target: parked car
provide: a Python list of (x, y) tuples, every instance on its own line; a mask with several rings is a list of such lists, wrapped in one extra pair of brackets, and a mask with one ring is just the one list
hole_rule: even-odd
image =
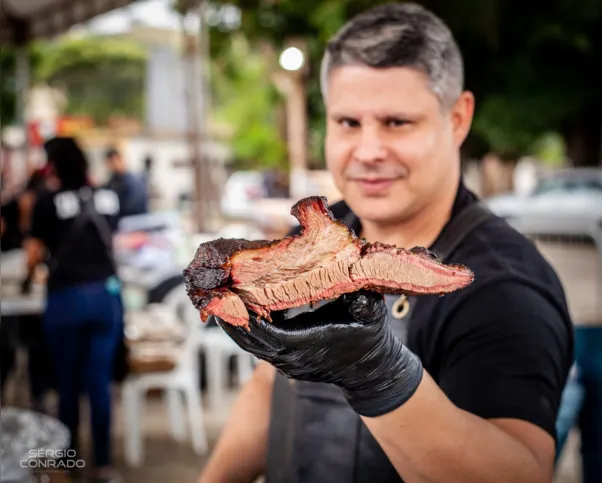
[(511, 193), (494, 196), (483, 200), (494, 213), (505, 218), (520, 231), (528, 232), (533, 234), (550, 235), (590, 236), (600, 228), (602, 221), (602, 168), (571, 168), (555, 171), (539, 179), (534, 188), (524, 195)]
[(227, 180), (224, 187), (220, 202), (222, 214), (227, 217), (241, 219), (249, 219), (253, 217), (253, 202), (267, 197), (267, 191), (265, 187), (263, 172), (258, 171), (235, 171)]

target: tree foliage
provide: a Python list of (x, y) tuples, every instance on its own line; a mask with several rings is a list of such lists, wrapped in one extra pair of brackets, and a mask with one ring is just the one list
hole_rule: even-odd
[(287, 163), (287, 152), (285, 142), (280, 134), (278, 114), (278, 107), (281, 103), (281, 99), (267, 74), (269, 70), (266, 57), (258, 51), (253, 49), (244, 36), (234, 35), (231, 39), (231, 47), (227, 53), (214, 61), (212, 67), (212, 89), (214, 93), (214, 106), (213, 114), (216, 121), (226, 123), (232, 128), (228, 141), (233, 149), (235, 157), (235, 167), (239, 169), (258, 168), (285, 168)]
[[(503, 156), (513, 158), (530, 152), (541, 135), (551, 131), (558, 131), (565, 135), (585, 123), (597, 123), (598, 140), (590, 139), (588, 146), (598, 146), (597, 153), (590, 151), (574, 161), (580, 164), (597, 163), (600, 158), (600, 126), (602, 122), (602, 92), (598, 73), (602, 71), (602, 3), (598, 0), (550, 0), (546, 2), (529, 2), (514, 0), (424, 0), (419, 2), (443, 18), (453, 31), (465, 59), (466, 87), (475, 93), (477, 100), (474, 128), (466, 144), (467, 155), (479, 156), (489, 149)], [(321, 140), (323, 136), (323, 108), (319, 92), (318, 77), (320, 59), (327, 40), (354, 14), (383, 2), (368, 0), (230, 0), (221, 4), (235, 4), (242, 12), (240, 31), (251, 39), (267, 39), (278, 48), (289, 38), (302, 37), (307, 40), (310, 57), (309, 96), (308, 105), (313, 139)], [(229, 29), (217, 25), (212, 31), (211, 39), (214, 56), (220, 56), (228, 45)]]
[[(17, 114), (16, 110), (17, 94), (17, 84), (16, 73), (17, 53), (14, 48), (3, 46), (0, 50), (0, 128), (11, 124), (16, 121)], [(34, 43), (27, 51), (31, 72), (35, 70), (40, 61), (40, 53)]]
[(122, 116), (138, 118), (142, 117), (144, 106), (144, 92), (146, 72), (146, 54), (142, 47), (133, 40), (90, 36), (81, 38), (64, 37), (56, 42), (44, 45), (41, 50), (41, 61), (36, 73), (36, 79), (64, 91), (67, 96), (66, 113), (87, 115), (102, 125), (112, 116)]
[(14, 50), (1, 48), (0, 51), (0, 126), (10, 125), (16, 117), (16, 82), (14, 72), (15, 70), (16, 58)]

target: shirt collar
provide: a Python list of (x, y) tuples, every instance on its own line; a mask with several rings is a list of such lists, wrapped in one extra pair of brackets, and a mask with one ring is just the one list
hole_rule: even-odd
[[(465, 186), (464, 182), (460, 179), (450, 218), (450, 221), (462, 211), (467, 206), (477, 201), (477, 196)], [(353, 230), (357, 234), (361, 233), (362, 227), (361, 223), (358, 217), (348, 208), (348, 212), (343, 216), (343, 221), (347, 227)], [(447, 227), (447, 223), (433, 244), (428, 248), (430, 249), (439, 239)]]

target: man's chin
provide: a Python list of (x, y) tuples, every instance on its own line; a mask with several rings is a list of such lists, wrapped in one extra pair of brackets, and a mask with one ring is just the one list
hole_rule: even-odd
[(373, 223), (386, 225), (403, 222), (407, 217), (410, 211), (409, 204), (400, 200), (393, 200), (389, 198), (365, 198), (354, 200), (348, 204), (352, 210), (360, 219)]

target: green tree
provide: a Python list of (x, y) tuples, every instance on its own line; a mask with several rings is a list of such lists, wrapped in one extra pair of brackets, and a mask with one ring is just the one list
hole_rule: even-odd
[(2, 48), (0, 51), (0, 127), (11, 124), (15, 118), (16, 114), (16, 104), (15, 63), (16, 59), (14, 50)]
[(144, 106), (144, 92), (146, 73), (146, 54), (143, 48), (133, 40), (92, 36), (80, 38), (64, 37), (57, 41), (43, 46), (41, 50), (41, 61), (36, 74), (36, 79), (47, 83), (51, 86), (63, 90), (67, 95), (66, 113), (91, 116), (97, 123), (104, 124), (112, 116), (142, 117)]
[[(459, 0), (455, 2), (440, 0), (425, 0), (419, 2), (443, 18), (454, 32), (465, 59), (467, 87), (475, 93), (478, 101), (474, 128), (465, 146), (466, 156), (479, 156), (490, 149), (505, 157), (513, 158), (531, 152), (536, 141), (544, 132), (555, 131), (561, 132), (566, 141), (569, 154), (577, 164), (597, 164), (600, 158), (602, 115), (602, 92), (598, 73), (602, 70), (602, 1), (586, 0), (576, 3), (569, 0), (550, 0), (546, 2), (529, 2), (514, 0)], [(357, 0), (303, 0), (229, 0), (242, 11), (240, 30), (251, 39), (267, 39), (278, 48), (290, 37), (303, 37), (307, 40), (311, 61), (308, 108), (313, 139), (323, 139), (323, 110), (318, 83), (319, 62), (327, 39), (354, 14), (385, 1)], [(213, 55), (219, 55), (227, 44), (228, 29), (218, 23), (212, 31)]]
[(234, 164), (237, 169), (274, 168), (287, 168), (287, 149), (279, 130), (278, 108), (282, 101), (280, 94), (276, 91), (267, 74), (270, 70), (266, 57), (252, 47), (243, 35), (236, 34), (229, 39), (230, 47), (221, 57), (212, 63), (213, 120), (229, 125), (231, 129), (228, 140), (233, 149), (235, 159)]
[[(16, 75), (16, 67), (17, 55), (16, 50), (12, 47), (3, 47), (0, 50), (0, 129), (5, 126), (9, 125), (16, 121), (17, 114), (16, 97), (17, 82)], [(40, 61), (40, 52), (35, 43), (28, 48), (29, 63), (31, 71), (35, 71)]]

